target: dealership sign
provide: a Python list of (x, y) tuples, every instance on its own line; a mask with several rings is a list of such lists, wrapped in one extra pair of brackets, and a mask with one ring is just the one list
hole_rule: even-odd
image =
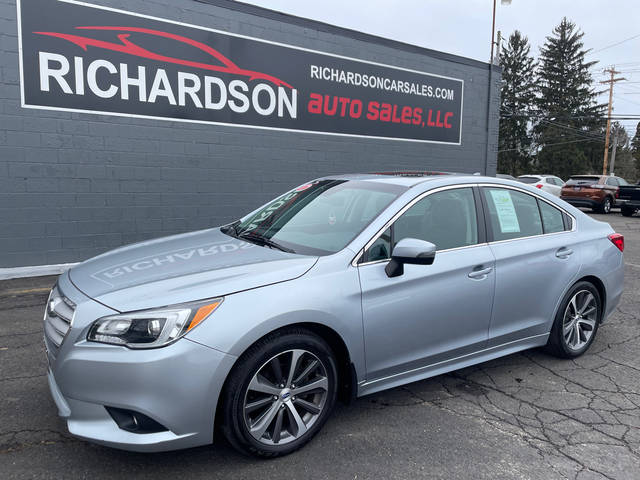
[(317, 133), (460, 144), (464, 85), (462, 80), (330, 54), (68, 0), (18, 0), (22, 102), (23, 107), (71, 111)]

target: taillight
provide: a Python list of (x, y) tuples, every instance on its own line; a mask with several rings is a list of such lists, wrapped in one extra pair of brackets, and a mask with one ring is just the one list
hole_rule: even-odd
[(543, 184), (536, 184), (535, 187), (541, 189), (543, 186)]
[(608, 237), (611, 242), (622, 252), (624, 251), (624, 237), (622, 234), (614, 233), (615, 234), (610, 234)]

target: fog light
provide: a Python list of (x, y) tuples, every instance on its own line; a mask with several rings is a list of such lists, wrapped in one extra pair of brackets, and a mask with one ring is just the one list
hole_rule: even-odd
[(144, 414), (131, 410), (105, 406), (105, 408), (120, 429), (133, 433), (141, 434), (156, 433), (165, 431), (169, 430), (159, 423)]

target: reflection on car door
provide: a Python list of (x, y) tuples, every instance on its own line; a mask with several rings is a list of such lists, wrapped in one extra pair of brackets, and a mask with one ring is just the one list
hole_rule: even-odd
[[(421, 368), (481, 349), (485, 346), (490, 319), (495, 278), (493, 254), (485, 242), (484, 221), (478, 222), (481, 212), (476, 203), (480, 206), (479, 191), (466, 187), (444, 190), (428, 195), (411, 206), (365, 252), (362, 264), (358, 267), (361, 285), (367, 373), (367, 382), (393, 382), (394, 377), (401, 379), (418, 372)], [(434, 243), (438, 250), (433, 265), (405, 265), (403, 275), (391, 278), (384, 272), (392, 248), (401, 238), (418, 238)]]
[(520, 191), (496, 187), (482, 187), (487, 215), (488, 234), (491, 249), (496, 259), (496, 290), (489, 336), (489, 347), (548, 333), (559, 301), (565, 290), (573, 281), (579, 272), (580, 260), (575, 235), (571, 230), (571, 220), (568, 215), (545, 201)]

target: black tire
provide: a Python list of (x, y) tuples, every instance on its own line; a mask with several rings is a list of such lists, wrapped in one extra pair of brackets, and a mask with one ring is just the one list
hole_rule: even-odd
[[(557, 357), (570, 359), (578, 357), (586, 352), (595, 339), (602, 316), (602, 299), (597, 289), (592, 283), (585, 281), (580, 281), (573, 286), (566, 294), (561, 303), (556, 315), (545, 350), (549, 353)], [(596, 306), (595, 318), (595, 322), (592, 333), (584, 345), (577, 349), (571, 348), (566, 339), (563, 330), (565, 316), (571, 300), (577, 293), (587, 291), (594, 297)]]
[(635, 213), (635, 209), (631, 207), (626, 206), (622, 206), (621, 209), (621, 214), (626, 217), (630, 217)]
[[(240, 358), (230, 373), (222, 395), (222, 430), (229, 443), (241, 453), (262, 457), (275, 457), (291, 453), (309, 442), (322, 427), (330, 415), (336, 402), (338, 379), (335, 356), (328, 344), (321, 338), (308, 330), (301, 328), (289, 328), (274, 332), (265, 337), (249, 348)], [(316, 416), (311, 426), (298, 438), (293, 439), (296, 435), (290, 435), (288, 443), (280, 444), (265, 444), (268, 439), (262, 438), (258, 440), (252, 435), (245, 419), (245, 402), (250, 394), (249, 385), (256, 374), (262, 370), (272, 360), (292, 350), (304, 350), (320, 362), (326, 377), (328, 386), (321, 411)], [(289, 415), (290, 408), (280, 404), (285, 416)], [(291, 417), (280, 422), (281, 428), (283, 422), (291, 422)], [(296, 396), (289, 397), (295, 403)], [(291, 389), (291, 394), (295, 394), (295, 390)]]
[(612, 197), (606, 196), (601, 205), (599, 205), (598, 210), (599, 213), (606, 214), (610, 213), (611, 209), (613, 205), (613, 202), (611, 198)]

